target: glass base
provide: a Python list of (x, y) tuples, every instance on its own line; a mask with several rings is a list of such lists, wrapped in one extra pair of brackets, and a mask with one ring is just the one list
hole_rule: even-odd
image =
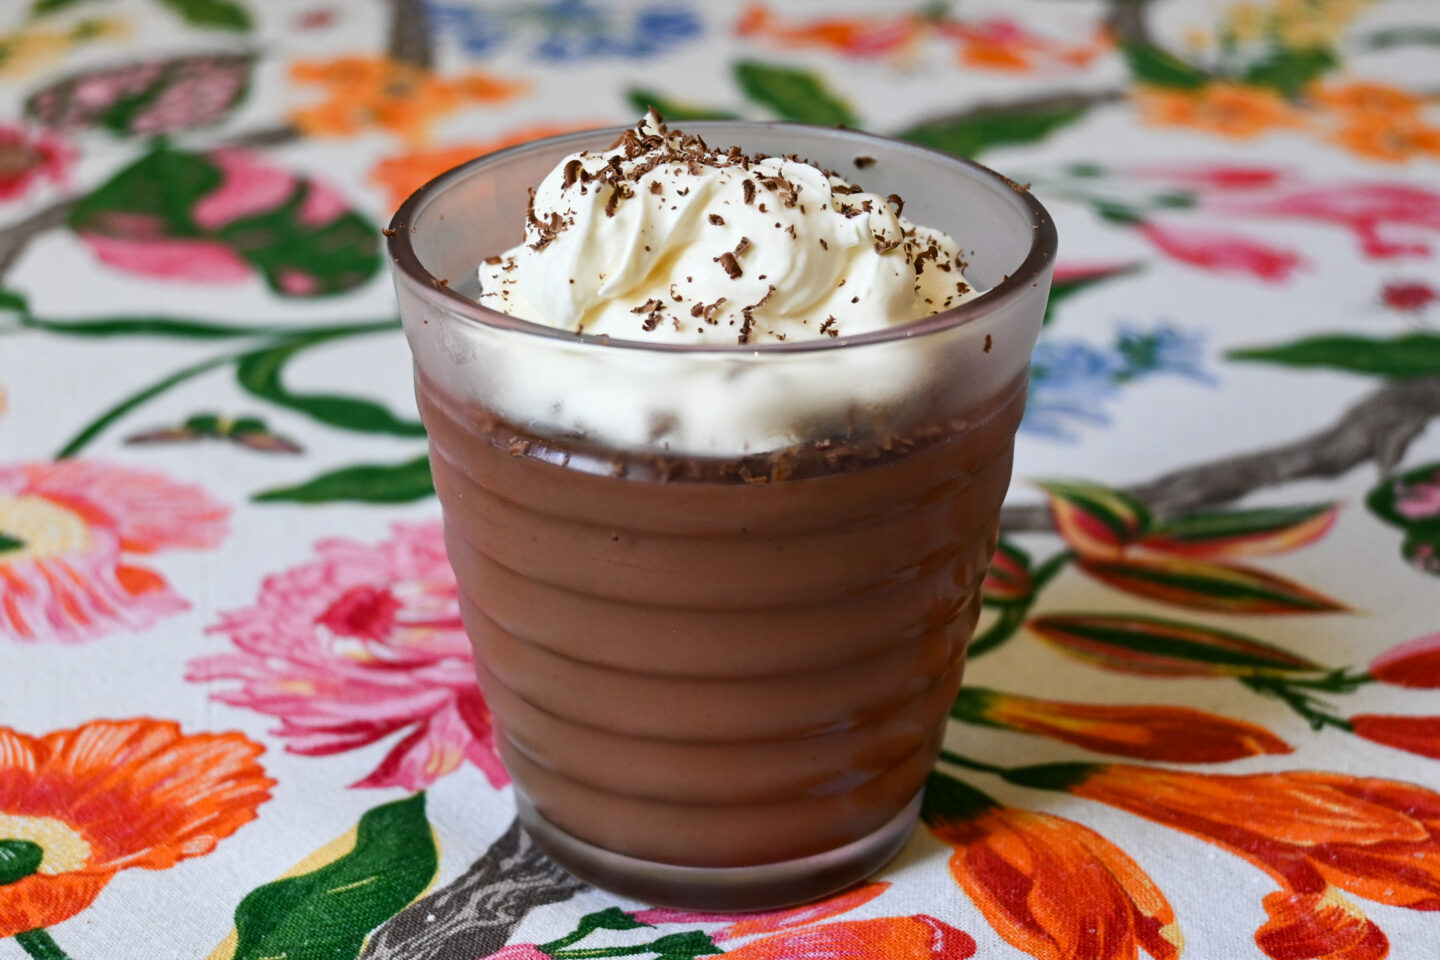
[(592, 845), (555, 826), (541, 815), (518, 788), (515, 793), (519, 819), (538, 845), (557, 864), (576, 877), (615, 894), (656, 906), (695, 910), (746, 912), (776, 909), (806, 903), (846, 889), (878, 871), (903, 848), (918, 818), (921, 801), (920, 793), (893, 818), (871, 834), (836, 849), (797, 859), (743, 867), (713, 868), (674, 865), (634, 858)]

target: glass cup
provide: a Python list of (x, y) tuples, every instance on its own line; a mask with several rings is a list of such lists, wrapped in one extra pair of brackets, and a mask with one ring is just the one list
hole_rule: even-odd
[(502, 315), (478, 304), (477, 263), (520, 242), (529, 192), (567, 153), (608, 149), (618, 129), (556, 137), (489, 155), (446, 172), (413, 195), (393, 218), (389, 249), (464, 618), (523, 824), (554, 861), (579, 877), (639, 901), (700, 910), (760, 910), (802, 902), (842, 889), (877, 870), (906, 843), (956, 695), (1011, 472), (1013, 440), (1025, 403), (1029, 360), (1045, 311), (1057, 239), (1050, 217), (1030, 194), (986, 168), (933, 150), (851, 131), (778, 124), (704, 122), (685, 126), (712, 144), (775, 155), (796, 154), (841, 172), (873, 158), (856, 177), (869, 192), (901, 195), (914, 221), (950, 234), (964, 251), (966, 277), (986, 294), (924, 320), (859, 336), (749, 345), (668, 345), (568, 333)]

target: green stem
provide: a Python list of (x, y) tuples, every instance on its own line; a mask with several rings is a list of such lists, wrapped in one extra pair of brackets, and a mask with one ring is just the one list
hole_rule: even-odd
[(44, 928), (37, 928), (32, 930), (16, 934), (13, 939), (28, 955), (36, 960), (70, 960), (69, 956), (64, 952)]
[(630, 956), (654, 952), (650, 943), (641, 945), (569, 950), (547, 951), (557, 960), (587, 960), (587, 958), (596, 958), (626, 956)]
[(1321, 731), (1328, 726), (1347, 732), (1353, 732), (1353, 725), (1344, 718), (1336, 715), (1330, 705), (1294, 688), (1300, 684), (1285, 679), (1255, 676), (1242, 678), (1241, 683), (1259, 694), (1277, 698), (1308, 723), (1314, 731)]
[(234, 361), (244, 354), (231, 353), (215, 357), (181, 369), (127, 397), (107, 410), (88, 424), (65, 445), (56, 455), (56, 459), (67, 459), (75, 456), (112, 424), (128, 413), (176, 386), (218, 367)]
[(1011, 638), (1025, 620), (1031, 605), (1026, 603), (1000, 607), (998, 618), (980, 635), (971, 640), (967, 652), (967, 660), (972, 661), (998, 648)]
[(216, 368), (237, 361), (259, 349), (282, 346), (296, 341), (317, 342), (337, 339), (394, 329), (398, 323), (393, 320), (350, 324), (298, 331), (265, 343), (260, 347), (250, 347), (242, 351), (223, 354), (181, 369), (125, 398), (90, 422), (56, 454), (56, 459), (64, 459), (76, 456), (105, 430), (122, 417), (176, 386)]
[(940, 758), (946, 762), (966, 769), (1003, 776), (1010, 772), (1009, 768), (987, 763), (969, 758), (951, 751), (941, 749)]
[(1011, 638), (1023, 624), (1043, 587), (1075, 557), (1075, 553), (1067, 549), (1053, 555), (1031, 573), (1031, 592), (1025, 600), (1001, 607), (998, 619), (980, 635), (972, 640), (967, 650), (967, 659), (971, 661), (998, 648)]

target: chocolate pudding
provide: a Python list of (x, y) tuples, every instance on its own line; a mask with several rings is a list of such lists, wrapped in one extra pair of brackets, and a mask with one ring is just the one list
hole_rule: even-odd
[[(870, 156), (882, 191), (908, 185), (945, 234), (904, 221), (899, 194), (865, 193), (823, 168), (734, 149), (700, 155), (703, 140), (669, 133), (658, 126), (543, 142), (460, 167), (412, 197), (392, 223), (397, 287), (467, 632), (522, 820), (540, 845), (565, 868), (612, 891), (661, 905), (710, 910), (765, 910), (823, 896), (865, 878), (905, 844), (958, 687), (1011, 471), (1014, 436), (1024, 409), (1029, 355), (1044, 311), (1055, 235), (1040, 206), (993, 173), (941, 154), (852, 132), (734, 124), (706, 125), (713, 140), (765, 148), (788, 143), (833, 166)], [(525, 246), (492, 255), (516, 213), (528, 223)], [(466, 250), (485, 255), (478, 288), (464, 280)], [(564, 318), (549, 329), (490, 307)], [(977, 297), (960, 270), (992, 288)], [(552, 172), (526, 202), (537, 169)]]

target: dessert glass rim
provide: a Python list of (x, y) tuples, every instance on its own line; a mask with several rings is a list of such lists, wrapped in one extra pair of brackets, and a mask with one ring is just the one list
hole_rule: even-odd
[(1028, 189), (986, 166), (942, 150), (863, 131), (775, 121), (708, 120), (684, 122), (684, 132), (699, 134), (737, 126), (768, 130), (800, 130), (872, 145), (877, 149), (900, 150), (934, 156), (951, 165), (966, 168), (997, 189), (1011, 195), (1021, 211), (1029, 214), (1033, 235), (1025, 259), (999, 283), (971, 299), (930, 316), (859, 335), (754, 344), (664, 343), (575, 332), (504, 314), (454, 290), (423, 266), (413, 244), (411, 222), (437, 196), (454, 182), (528, 151), (619, 137), (628, 125), (590, 129), (529, 141), (479, 156), (437, 175), (411, 194), (395, 212), (384, 235), (394, 268), (416, 283), (414, 293), (465, 322), (527, 335), (590, 345), (598, 349), (624, 349), (661, 353), (749, 355), (811, 352), (897, 341), (935, 334), (982, 318), (1035, 283), (1055, 256), (1059, 240), (1051, 215)]

